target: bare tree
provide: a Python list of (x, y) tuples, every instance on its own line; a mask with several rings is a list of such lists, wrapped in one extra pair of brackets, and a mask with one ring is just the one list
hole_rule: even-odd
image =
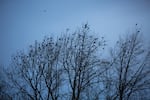
[[(132, 99), (132, 97), (136, 94), (141, 92), (145, 90), (149, 90), (150, 88), (150, 76), (149, 78), (150, 72), (150, 68), (149, 64), (150, 58), (149, 60), (149, 55), (144, 48), (142, 40), (140, 36), (140, 32), (138, 28), (135, 33), (129, 35), (124, 38), (120, 38), (120, 39), (112, 52), (111, 51), (113, 64), (110, 74), (111, 74), (111, 78), (109, 75), (110, 82), (107, 81), (111, 87), (111, 89), (109, 88), (107, 89), (111, 90), (111, 93), (109, 95), (110, 98), (114, 100), (118, 99), (121, 100), (127, 100)], [(108, 100), (110, 100), (109, 98)]]
[(89, 26), (86, 24), (85, 24), (78, 30), (73, 34), (68, 36), (64, 36), (63, 40), (62, 62), (68, 82), (69, 86), (70, 86), (69, 90), (70, 99), (74, 100), (89, 99), (92, 97), (90, 89), (91, 86), (93, 90), (92, 90), (94, 93), (94, 88), (93, 88), (95, 84), (98, 84), (99, 80), (98, 81), (98, 77), (101, 73), (100, 66), (99, 66), (101, 61), (99, 55), (100, 49), (102, 49), (105, 41), (104, 42), (103, 37), (101, 41), (99, 38), (92, 36), (89, 35), (90, 31)]
[(62, 81), (61, 77), (62, 71), (62, 70), (59, 66), (59, 58), (61, 47), (61, 41), (57, 40), (55, 41), (51, 36), (50, 38), (46, 37), (41, 44), (36, 41), (34, 45), (31, 45), (28, 52), (26, 53), (22, 52), (18, 52), (12, 59), (11, 69), (7, 74), (12, 84), (11, 84), (14, 89), (15, 96), (16, 95), (17, 95), (16, 98), (24, 99), (39, 100), (57, 100), (59, 97), (59, 91)]

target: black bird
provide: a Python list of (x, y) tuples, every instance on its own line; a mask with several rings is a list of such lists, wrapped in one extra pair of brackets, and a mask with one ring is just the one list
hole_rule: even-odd
[(85, 28), (87, 28), (87, 24), (85, 24)]

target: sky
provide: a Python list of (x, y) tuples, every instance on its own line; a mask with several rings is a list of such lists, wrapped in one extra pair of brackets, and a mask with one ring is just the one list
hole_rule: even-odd
[(150, 35), (150, 0), (0, 0), (0, 64), (8, 65), (10, 61), (11, 55), (15, 54), (18, 51), (22, 50), (26, 50), (30, 44), (33, 44), (35, 40), (41, 41), (45, 36), (58, 36), (62, 33), (68, 28), (71, 30), (75, 30), (78, 26), (79, 27), (83, 24), (88, 22), (95, 35), (100, 36), (104, 36), (110, 47), (118, 39), (119, 35), (124, 34), (135, 29), (136, 22), (142, 30), (143, 36), (146, 43), (150, 43), (149, 39)]

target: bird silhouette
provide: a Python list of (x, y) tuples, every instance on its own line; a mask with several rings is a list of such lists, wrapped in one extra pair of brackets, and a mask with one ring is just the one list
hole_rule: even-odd
[(87, 28), (87, 26), (89, 25), (85, 24), (85, 28)]

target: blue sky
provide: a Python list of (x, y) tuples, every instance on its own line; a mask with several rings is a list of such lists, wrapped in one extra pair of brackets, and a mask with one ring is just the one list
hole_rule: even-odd
[(10, 60), (10, 56), (14, 54), (20, 50), (26, 50), (29, 45), (34, 43), (35, 40), (41, 41), (45, 35), (52, 35), (59, 36), (63, 32), (64, 32), (66, 28), (71, 28), (69, 29), (74, 30), (79, 27), (84, 23), (88, 22), (92, 30), (97, 33), (96, 36), (104, 36), (106, 39), (108, 44), (113, 44), (118, 38), (120, 34), (124, 34), (130, 30), (131, 31), (135, 28), (135, 24), (138, 23), (142, 30), (144, 37), (147, 42), (149, 41), (150, 33), (150, 0), (0, 0), (0, 57), (0, 64), (7, 64)]

